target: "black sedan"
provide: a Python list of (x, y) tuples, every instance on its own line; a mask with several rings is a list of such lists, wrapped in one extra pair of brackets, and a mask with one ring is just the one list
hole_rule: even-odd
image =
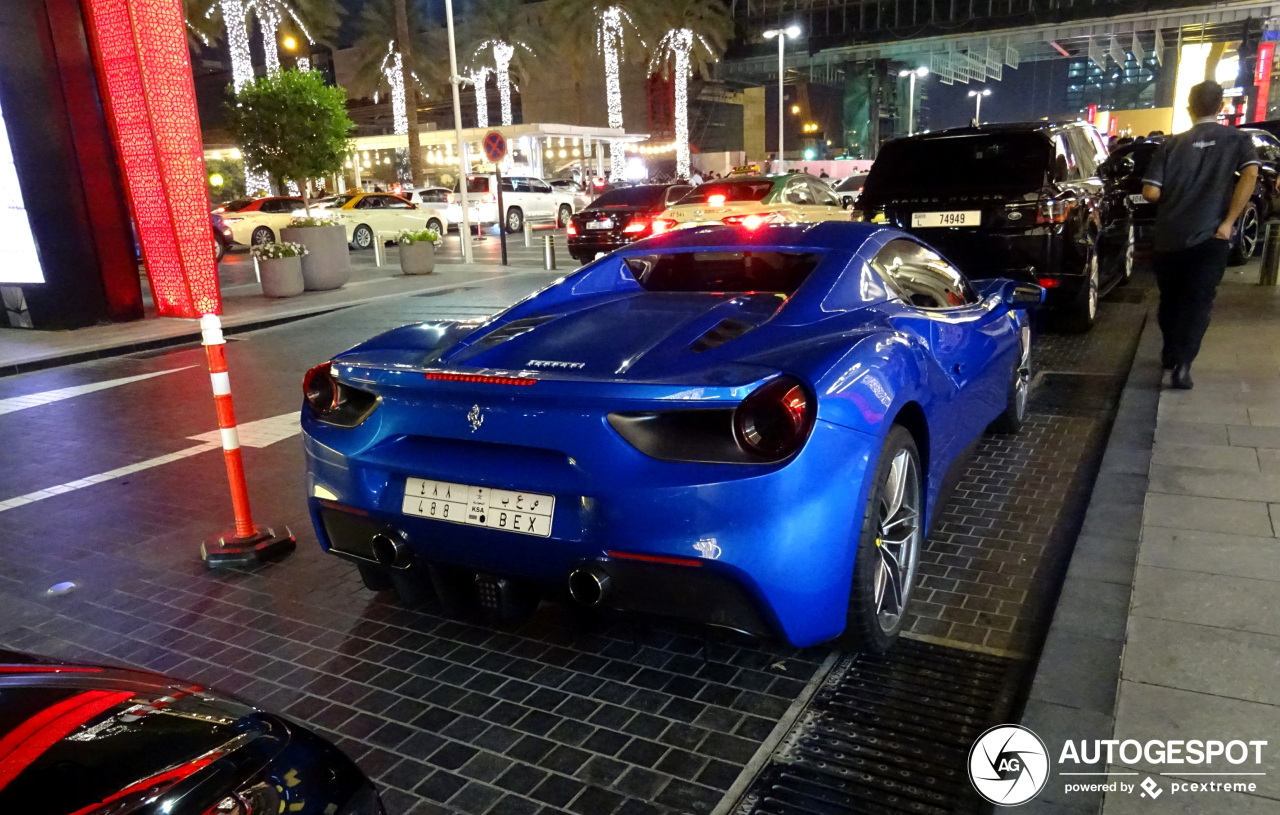
[(120, 815), (275, 815), (385, 815), (379, 796), (365, 775), (335, 746), (298, 725), (193, 684), (145, 671), (52, 662), (0, 649), (0, 812), (27, 815), (73, 815), (81, 813)]
[(614, 188), (604, 193), (583, 210), (573, 215), (567, 229), (567, 240), (570, 254), (578, 261), (585, 262), (654, 234), (653, 222), (656, 216), (692, 190), (692, 186), (681, 184), (651, 184)]

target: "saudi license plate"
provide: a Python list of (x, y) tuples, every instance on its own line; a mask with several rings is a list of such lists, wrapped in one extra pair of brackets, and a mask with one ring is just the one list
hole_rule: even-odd
[(979, 226), (981, 219), (981, 211), (968, 211), (918, 212), (912, 214), (912, 226), (917, 228), (924, 227), (952, 227)]
[(1148, 203), (1146, 199), (1142, 194), (1138, 193), (1139, 194), (1130, 194), (1128, 198), (1131, 204), (1143, 204)]
[(406, 481), (402, 510), (404, 514), (461, 524), (545, 537), (550, 536), (555, 496), (528, 492), (513, 491), (410, 477)]
[(613, 228), (614, 224), (612, 219), (604, 219), (606, 220), (594, 221), (590, 221), (585, 224), (586, 228), (590, 230), (601, 230)]

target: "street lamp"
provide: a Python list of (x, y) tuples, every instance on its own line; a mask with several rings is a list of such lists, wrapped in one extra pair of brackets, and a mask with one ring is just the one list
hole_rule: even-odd
[(983, 97), (989, 96), (991, 92), (990, 88), (984, 88), (980, 91), (976, 90), (970, 90), (967, 96), (975, 98), (975, 110), (974, 125), (979, 126), (981, 122), (980, 115), (981, 102)]
[(917, 77), (922, 78), (928, 75), (929, 71), (928, 67), (924, 66), (918, 68), (913, 70), (900, 70), (898, 75), (901, 77), (909, 77), (908, 129), (908, 136), (914, 133), (914, 96)]
[(770, 39), (777, 38), (778, 42), (778, 158), (780, 168), (784, 157), (784, 113), (785, 109), (784, 92), (785, 69), (784, 64), (784, 43), (787, 38), (796, 38), (800, 33), (800, 28), (794, 24), (785, 28), (767, 30), (763, 32), (764, 39)]

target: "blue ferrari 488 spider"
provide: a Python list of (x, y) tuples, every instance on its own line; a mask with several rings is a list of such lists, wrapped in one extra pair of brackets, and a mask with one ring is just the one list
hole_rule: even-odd
[(885, 650), (902, 629), (924, 536), (945, 495), (948, 479), (987, 428), (1014, 432), (1023, 418), (1029, 385), (1030, 331), (1026, 310), (1043, 297), (1040, 288), (1001, 279), (972, 284), (942, 257), (909, 234), (872, 225), (830, 222), (811, 225), (709, 226), (658, 235), (598, 260), (485, 322), (418, 323), (387, 332), (307, 372), (303, 421), (311, 514), (323, 548), (354, 563), (370, 589), (394, 589), (410, 603), (436, 595), (450, 613), (487, 612), (499, 619), (517, 619), (546, 596), (605, 609), (667, 616), (808, 645), (840, 637), (844, 645)]

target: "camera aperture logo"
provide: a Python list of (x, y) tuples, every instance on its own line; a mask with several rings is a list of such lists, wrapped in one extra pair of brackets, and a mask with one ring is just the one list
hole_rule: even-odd
[(1041, 739), (1029, 729), (1015, 725), (1001, 725), (989, 729), (977, 739), (970, 751), (968, 765), (969, 777), (975, 789), (988, 802), (1001, 806), (1017, 806), (1035, 797), (1045, 785), (1049, 775), (1050, 762), (1047, 749)]

